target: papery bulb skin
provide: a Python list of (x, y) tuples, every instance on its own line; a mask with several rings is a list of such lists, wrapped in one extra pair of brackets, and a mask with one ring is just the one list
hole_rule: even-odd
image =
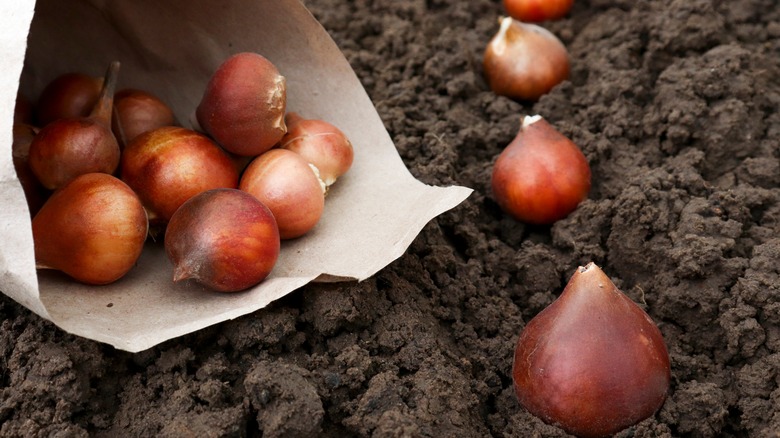
[(350, 169), (354, 159), (354, 151), (351, 143), (344, 133), (331, 123), (318, 119), (306, 119), (295, 113), (287, 113), (286, 120), (288, 131), (280, 142), (280, 147), (295, 152), (303, 157), (308, 162), (318, 168), (320, 178), (326, 186), (332, 185), (336, 180)]
[(246, 169), (239, 184), (239, 188), (253, 195), (269, 208), (276, 219), (281, 239), (290, 239), (299, 237), (309, 232), (319, 221), (324, 210), (325, 186), (318, 178), (314, 168), (296, 153), (285, 149), (272, 149), (253, 160)]
[(30, 146), (29, 160), (30, 168), (44, 187), (50, 190), (54, 190), (62, 186), (73, 178), (86, 173), (101, 172), (113, 175), (120, 162), (120, 149), (118, 143), (111, 130), (111, 121), (113, 106), (113, 97), (120, 64), (115, 61), (109, 65), (100, 95), (89, 116), (76, 118), (60, 118), (45, 125), (34, 138)]
[(557, 20), (566, 16), (573, 4), (573, 0), (503, 0), (503, 5), (508, 15), (519, 21), (528, 22), (541, 22), (551, 20)]
[(570, 67), (568, 52), (566, 48), (558, 38), (546, 29), (534, 24), (520, 22), (509, 17), (503, 17), (500, 22), (499, 30), (486, 47), (483, 59), (483, 70), (485, 78), (491, 90), (498, 95), (521, 101), (535, 101), (569, 77)]
[(122, 148), (139, 135), (161, 127), (175, 125), (175, 117), (170, 107), (158, 97), (148, 92), (136, 89), (126, 88), (117, 92), (114, 97), (114, 116), (112, 120), (112, 129)]
[(195, 131), (183, 127), (167, 126), (139, 135), (124, 148), (120, 172), (121, 177), (140, 197), (149, 214), (152, 225), (156, 228), (165, 224), (182, 204), (192, 197), (207, 190), (218, 188), (238, 188), (238, 173), (229, 155), (208, 137)]
[(95, 285), (102, 285), (117, 281), (133, 268), (141, 254), (148, 231), (148, 223), (146, 213), (139, 199), (127, 185), (115, 177), (104, 173), (91, 173), (76, 177), (52, 194), (32, 220), (32, 224), (36, 261), (39, 267), (59, 270), (80, 282)]
[(591, 170), (586, 158), (580, 149), (569, 139), (554, 128), (545, 120), (539, 116), (525, 117), (517, 135), (501, 153), (494, 164), (491, 184), (494, 197), (501, 208), (516, 219), (529, 224), (548, 225), (566, 217), (587, 197), (591, 187)]
[(261, 55), (249, 52), (243, 52), (232, 56), (223, 62), (211, 77), (201, 100), (196, 110), (197, 121), (201, 128), (226, 150), (236, 155), (249, 156), (259, 155), (276, 145), (287, 131), (284, 119), (286, 107), (286, 81), (272, 62)]
[(665, 401), (670, 383), (670, 364), (668, 352), (660, 330), (646, 313), (618, 289), (599, 267), (591, 263), (577, 269), (559, 298), (530, 321), (521, 334), (516, 347), (513, 368), (514, 388), (521, 405), (545, 422), (559, 426), (569, 433), (582, 437), (605, 437), (618, 432), (654, 414)]
[(184, 203), (171, 218), (166, 231), (164, 243), (167, 255), (174, 265), (174, 282), (192, 279), (218, 292), (237, 292), (258, 284), (270, 274), (278, 258), (280, 247), (280, 240), (275, 220), (269, 209), (251, 195), (236, 189), (213, 189), (201, 193)]
[(103, 85), (103, 78), (94, 77), (78, 72), (69, 72), (58, 76), (48, 84), (41, 93), (35, 105), (36, 125), (42, 127), (56, 120), (66, 118), (72, 119), (88, 116), (98, 101)]

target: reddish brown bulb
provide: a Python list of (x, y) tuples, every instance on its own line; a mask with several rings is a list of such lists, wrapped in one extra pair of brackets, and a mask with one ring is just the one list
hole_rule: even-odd
[(493, 194), (500, 207), (518, 220), (533, 224), (550, 224), (567, 216), (586, 198), (591, 186), (591, 173), (587, 160), (579, 148), (570, 140), (556, 130), (540, 116), (525, 117), (517, 135), (498, 157), (494, 165), (492, 175), (492, 188)]
[(38, 99), (35, 109), (37, 126), (44, 126), (55, 120), (66, 118), (70, 119), (88, 116), (98, 101), (103, 83), (103, 79), (76, 72), (71, 72), (60, 75), (49, 83), (44, 89)]
[(254, 156), (259, 155), (276, 145), (286, 132), (284, 118), (286, 106), (286, 82), (273, 63), (257, 53), (244, 52), (232, 56), (220, 65), (209, 81), (203, 96), (196, 110), (196, 116), (200, 127), (228, 151), (234, 154), (245, 156)]
[(520, 403), (530, 412), (548, 423), (560, 426), (569, 433), (582, 437), (605, 437), (618, 432), (654, 414), (665, 401), (670, 381), (670, 365), (668, 352), (660, 331), (647, 314), (619, 290), (595, 263), (577, 269), (559, 298), (530, 321), (521, 334), (515, 352), (513, 368), (514, 387)]
[(155, 228), (164, 225), (181, 205), (190, 198), (204, 191), (217, 188), (238, 188), (238, 174), (233, 163), (226, 153), (210, 139), (204, 135), (186, 128), (168, 126), (139, 135), (124, 148), (120, 172), (121, 177), (140, 197), (149, 214), (150, 220)]
[(520, 21), (529, 22), (539, 22), (563, 18), (569, 11), (573, 4), (573, 0), (503, 0), (504, 7), (508, 15)]
[(88, 117), (58, 119), (44, 126), (31, 143), (29, 161), (31, 169), (43, 186), (51, 190), (59, 188), (73, 178), (86, 173), (99, 172), (113, 174), (118, 166), (120, 158), (120, 151), (118, 143), (111, 130), (111, 120), (113, 108), (113, 98), (120, 62), (112, 62), (108, 69), (100, 96), (92, 111)]
[(142, 252), (148, 229), (147, 217), (140, 200), (128, 186), (113, 176), (102, 173), (90, 173), (74, 178), (52, 195), (32, 220), (32, 231), (34, 239), (36, 261), (39, 268), (57, 269), (83, 283), (99, 285), (113, 282), (121, 278), (134, 267)]
[(299, 237), (310, 231), (318, 222), (324, 210), (324, 185), (319, 179), (314, 168), (296, 153), (283, 149), (272, 149), (258, 157), (249, 164), (241, 178), (239, 188), (253, 195), (269, 208), (274, 215), (282, 239), (289, 239)]
[(13, 163), (19, 180), (25, 193), (26, 199), (30, 212), (33, 217), (43, 204), (49, 193), (40, 183), (37, 178), (33, 173), (29, 165), (29, 152), (31, 143), (39, 131), (36, 127), (26, 124), (13, 124), (13, 138), (12, 149)]
[(274, 218), (269, 209), (251, 195), (236, 189), (214, 189), (199, 194), (184, 203), (172, 217), (165, 234), (165, 249), (174, 266), (174, 281), (193, 279), (216, 291), (231, 292), (243, 290), (259, 283), (269, 275), (277, 260), (280, 249), (280, 239)]
[(146, 91), (135, 89), (124, 89), (117, 92), (114, 97), (114, 116), (112, 120), (112, 129), (120, 144), (123, 147), (139, 135), (161, 127), (174, 125), (175, 119), (173, 112), (168, 105), (156, 96)]

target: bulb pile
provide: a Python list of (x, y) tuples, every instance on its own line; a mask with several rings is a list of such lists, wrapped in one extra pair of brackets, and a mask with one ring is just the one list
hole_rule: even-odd
[(315, 228), (322, 215), (328, 188), (353, 165), (353, 146), (341, 130), (322, 119), (306, 119), (297, 113), (287, 113), (287, 82), (272, 62), (258, 53), (244, 52), (229, 57), (214, 71), (194, 112), (199, 126), (192, 129), (179, 125), (171, 108), (160, 98), (144, 90), (127, 88), (116, 91), (120, 62), (111, 62), (103, 79), (76, 72), (61, 75), (48, 84), (34, 104), (15, 112), (14, 141), (14, 165), (25, 192), (33, 222), (36, 263), (40, 269), (56, 269), (85, 284), (106, 284), (119, 280), (136, 265), (148, 237), (164, 236), (163, 245), (173, 265), (173, 281), (194, 280), (217, 292), (241, 291), (259, 283), (270, 274), (279, 255), (281, 240), (299, 238)]

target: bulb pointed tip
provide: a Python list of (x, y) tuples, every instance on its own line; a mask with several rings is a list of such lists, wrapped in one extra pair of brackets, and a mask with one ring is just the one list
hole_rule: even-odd
[(187, 265), (183, 264), (177, 264), (174, 269), (173, 278), (173, 282), (176, 283), (189, 279), (194, 278), (193, 273)]

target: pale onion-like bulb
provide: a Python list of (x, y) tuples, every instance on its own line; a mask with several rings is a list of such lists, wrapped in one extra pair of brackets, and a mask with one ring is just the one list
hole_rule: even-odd
[(276, 219), (281, 239), (292, 239), (306, 234), (319, 222), (324, 210), (324, 185), (316, 174), (316, 169), (294, 152), (283, 149), (272, 149), (253, 160), (246, 169), (240, 180), (239, 188), (253, 195), (269, 208)]
[(534, 24), (524, 23), (505, 16), (500, 21), (500, 29), (488, 44), (483, 59), (483, 71), (488, 84), (494, 93), (517, 100), (535, 101), (569, 77), (570, 67), (568, 51), (561, 41), (553, 34), (544, 28)]
[(303, 157), (308, 162), (317, 168), (320, 178), (327, 187), (331, 186), (337, 179), (349, 170), (353, 162), (354, 156), (353, 148), (351, 143), (344, 133), (331, 123), (320, 119), (306, 119), (295, 113), (290, 113), (285, 117), (288, 131), (280, 142), (280, 147), (295, 152)]

